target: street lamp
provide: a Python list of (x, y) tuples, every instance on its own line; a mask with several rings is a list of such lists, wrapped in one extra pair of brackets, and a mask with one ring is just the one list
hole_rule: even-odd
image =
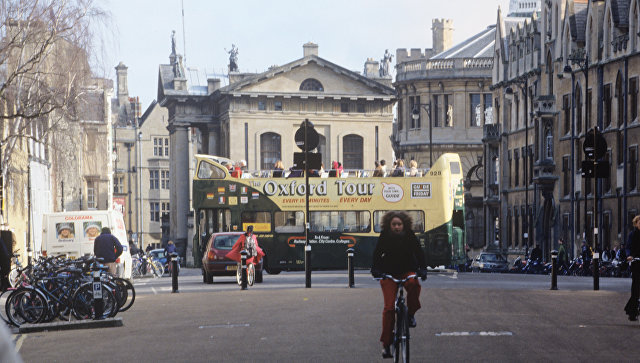
[[(525, 153), (523, 154), (525, 194), (525, 224), (523, 232), (523, 241), (525, 242), (526, 254), (528, 254), (529, 242), (529, 203), (528, 199), (529, 173), (529, 160), (530, 156), (528, 142), (528, 98), (528, 82), (526, 76), (521, 76), (514, 79), (512, 83), (518, 86), (520, 90), (524, 95), (524, 112), (525, 134)], [(513, 88), (509, 86), (505, 89), (505, 93), (512, 96), (514, 93)]]
[(420, 107), (424, 108), (429, 118), (429, 147), (430, 163), (429, 168), (431, 168), (433, 164), (432, 155), (432, 131), (431, 108), (431, 102), (425, 104), (415, 104), (412, 113), (412, 119), (417, 121), (420, 117)]
[[(588, 78), (589, 62), (588, 53), (582, 48), (578, 48), (571, 52), (566, 60), (573, 65), (577, 65), (583, 73), (585, 78), (585, 90), (588, 90)], [(597, 158), (594, 152), (593, 159), (593, 171), (594, 187), (593, 191), (594, 195), (593, 210), (593, 228), (592, 232), (594, 249), (598, 244), (598, 225), (597, 206), (598, 202), (597, 177)], [(594, 290), (599, 290), (599, 269), (598, 262), (599, 256), (596, 254), (593, 259), (594, 271)], [(596, 121), (593, 130), (593, 146), (597, 145), (598, 126)], [(585, 112), (585, 139), (587, 132), (587, 125), (589, 125), (589, 112)], [(568, 63), (564, 68), (564, 72), (571, 73), (573, 83), (573, 69)], [(587, 213), (587, 196), (584, 192), (584, 205), (585, 221)], [(587, 226), (585, 222), (584, 236), (586, 237)], [(585, 189), (589, 181), (585, 179)], [(572, 83), (572, 94), (574, 91), (574, 86)], [(587, 98), (587, 102), (591, 101)], [(585, 147), (585, 152), (587, 151)]]
[[(590, 101), (586, 97), (588, 89), (588, 70), (589, 66), (588, 61), (588, 56), (583, 48), (579, 48), (571, 52), (567, 58), (567, 64), (563, 69), (565, 73), (570, 73), (572, 77), (572, 96), (575, 108), (575, 84), (573, 68), (568, 64), (569, 62), (573, 65), (577, 65), (583, 73), (585, 78), (585, 98), (588, 103)], [(584, 212), (585, 220), (586, 222), (587, 210), (587, 196), (584, 192)], [(585, 112), (585, 136), (587, 129), (587, 125), (589, 125), (589, 112)], [(597, 179), (594, 177), (594, 199), (597, 195)], [(594, 201), (594, 227), (596, 226), (595, 203)], [(583, 236), (586, 237), (587, 226), (585, 222)], [(596, 242), (595, 237), (598, 231), (594, 230), (594, 247)], [(587, 181), (585, 179), (585, 190)], [(594, 131), (594, 138), (596, 133)]]
[(138, 206), (138, 214), (140, 222), (139, 225), (139, 238), (138, 236), (139, 244), (139, 248), (143, 251), (143, 227), (144, 219), (142, 211), (143, 210), (142, 193), (142, 149), (141, 151), (143, 133), (139, 131), (137, 135), (138, 147), (138, 153), (139, 155), (137, 171), (138, 171), (138, 177), (139, 181), (138, 192), (139, 201)]

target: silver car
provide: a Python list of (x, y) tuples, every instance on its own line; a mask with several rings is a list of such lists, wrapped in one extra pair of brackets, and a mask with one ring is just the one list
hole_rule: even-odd
[(471, 265), (472, 272), (508, 272), (509, 268), (509, 264), (506, 258), (502, 254), (495, 252), (482, 252), (475, 257)]

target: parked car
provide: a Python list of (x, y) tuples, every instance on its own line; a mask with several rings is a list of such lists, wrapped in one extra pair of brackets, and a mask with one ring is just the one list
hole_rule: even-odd
[[(207, 243), (205, 251), (202, 260), (202, 268), (203, 282), (212, 284), (214, 276), (236, 276), (237, 267), (237, 262), (226, 258), (226, 254), (230, 252), (233, 246), (236, 242), (243, 232), (223, 232), (212, 234)], [(263, 281), (263, 259), (255, 267), (255, 281), (259, 283)]]
[(494, 252), (482, 252), (475, 257), (471, 265), (472, 272), (509, 272), (509, 264), (506, 258), (502, 254)]
[(154, 249), (148, 252), (151, 256), (151, 257), (162, 263), (163, 266), (166, 270), (167, 262), (167, 257), (164, 249)]

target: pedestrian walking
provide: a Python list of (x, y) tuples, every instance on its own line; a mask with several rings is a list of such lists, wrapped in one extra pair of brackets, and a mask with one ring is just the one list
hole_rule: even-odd
[(633, 231), (629, 235), (627, 241), (628, 255), (627, 260), (631, 265), (632, 282), (631, 285), (631, 295), (624, 309), (627, 315), (629, 320), (634, 321), (638, 320), (638, 300), (640, 297), (640, 262), (632, 260), (635, 258), (640, 258), (640, 215), (633, 217), (632, 223), (634, 227)]

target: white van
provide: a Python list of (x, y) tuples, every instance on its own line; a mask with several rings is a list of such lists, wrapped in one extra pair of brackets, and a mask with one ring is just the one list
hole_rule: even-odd
[(123, 252), (117, 261), (118, 265), (118, 274), (124, 278), (130, 279), (132, 262), (124, 221), (121, 213), (111, 210), (91, 210), (83, 211), (48, 213), (43, 214), (43, 225), (42, 254), (48, 256), (67, 255), (71, 257), (77, 257), (94, 254), (94, 240), (100, 234), (103, 227), (109, 227), (113, 235), (119, 240), (123, 247)]

